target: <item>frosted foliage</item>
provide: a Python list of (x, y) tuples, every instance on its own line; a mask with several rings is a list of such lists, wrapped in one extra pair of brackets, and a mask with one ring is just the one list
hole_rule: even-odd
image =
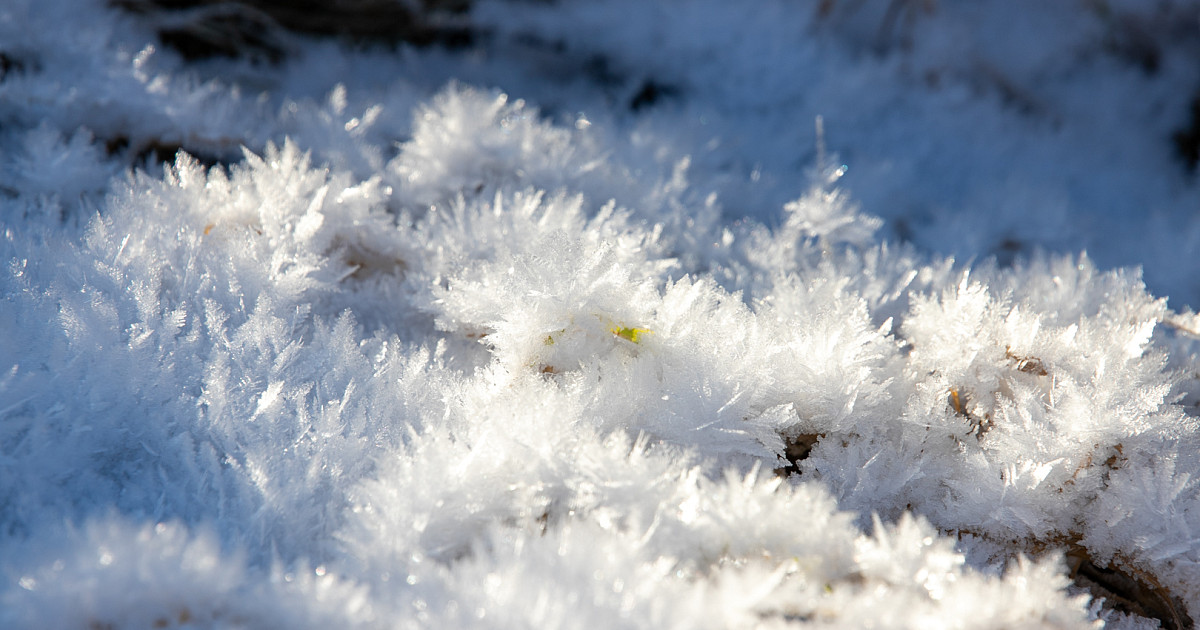
[[(432, 105), (421, 108), (414, 122), (412, 141), (388, 167), (399, 183), (405, 184), (416, 203), (430, 204), (461, 192), (480, 188), (489, 182), (511, 180), (524, 174), (536, 181), (569, 170), (574, 151), (570, 132), (539, 122), (537, 112), (518, 99), (510, 105), (506, 94), (483, 94), (470, 90), (451, 89), (441, 94)], [(553, 182), (540, 182), (542, 188), (556, 188)]]
[(787, 218), (779, 237), (789, 240), (796, 238), (814, 239), (821, 245), (826, 247), (841, 243), (863, 246), (871, 243), (875, 232), (883, 223), (876, 217), (860, 215), (843, 192), (815, 186), (805, 196), (784, 205)]
[[(621, 214), (636, 214), (646, 226), (661, 225), (647, 230), (656, 239), (663, 238), (689, 260), (704, 260), (713, 255), (710, 233), (716, 231), (719, 210), (713, 194), (690, 188), (687, 176), (690, 161), (685, 155), (672, 162), (636, 150), (627, 139), (615, 139), (583, 118), (572, 129), (550, 124), (541, 118), (537, 110), (520, 98), (509, 103), (509, 95), (453, 84), (415, 111), (411, 139), (400, 147), (399, 154), (386, 165), (384, 178), (395, 190), (395, 200), (417, 216), (483, 195), (489, 198), (496, 189), (571, 192), (592, 213), (609, 203), (621, 207)], [(628, 161), (618, 162), (612, 159), (615, 153), (630, 153)], [(524, 239), (525, 235), (512, 232), (511, 239)]]
[[(0, 186), (36, 198), (48, 198), (54, 207), (77, 204), (86, 196), (94, 195), (104, 190), (116, 170), (104, 163), (89, 131), (81, 127), (70, 138), (64, 138), (53, 128), (44, 124), (26, 133), (21, 152), (10, 156), (0, 177)], [(54, 219), (61, 218), (55, 213)]]
[[(412, 588), (404, 596), (418, 619), (437, 627), (657, 627), (706, 628), (774, 626), (845, 627), (891, 618), (888, 627), (922, 627), (949, 614), (962, 614), (962, 627), (1092, 627), (1084, 614), (1085, 597), (1067, 597), (1061, 589), (1066, 583), (1055, 563), (1016, 563), (1003, 578), (969, 571), (962, 556), (927, 523), (907, 516), (894, 528), (877, 522), (874, 535), (857, 534), (849, 514), (837, 512), (828, 494), (813, 485), (790, 486), (778, 478), (728, 473), (713, 479), (670, 454), (612, 438), (602, 445), (593, 440), (562, 444), (545, 465), (524, 471), (546, 481), (529, 487), (519, 504), (547, 506), (539, 517), (511, 510), (513, 495), (481, 496), (467, 488), (454, 487), (455, 505), (409, 498), (429, 493), (426, 476), (412, 474), (435, 457), (453, 457), (443, 447), (399, 461), (389, 477), (398, 482), (370, 484), (356, 509), (364, 516), (363, 527), (347, 536), (355, 557), (388, 580), (375, 586), (385, 590), (401, 566)], [(503, 485), (519, 462), (496, 462), (478, 462)], [(555, 481), (553, 467), (574, 461), (575, 472)], [(493, 525), (480, 533), (481, 520), (462, 517), (487, 512)], [(419, 539), (423, 548), (439, 551), (436, 557), (410, 551)], [(648, 485), (635, 482), (650, 473), (656, 481)], [(899, 609), (913, 612), (906, 620), (893, 615)], [(457, 547), (444, 539), (460, 535)], [(980, 618), (966, 614), (970, 610), (986, 612)], [(512, 523), (497, 530), (494, 522)]]
[[(282, 625), (293, 628), (364, 627), (371, 613), (364, 589), (327, 574), (323, 566), (306, 572), (247, 567), (244, 554), (223, 552), (212, 533), (191, 534), (179, 523), (163, 523), (135, 526), (111, 516), (89, 523), (84, 530), (43, 534), (36, 539), (47, 553), (35, 560), (22, 558), (12, 563), (11, 569), (19, 571), (18, 589), (8, 590), (0, 598), (4, 606), (0, 619), (6, 627), (81, 628), (104, 627), (154, 628), (258, 628)], [(9, 549), (11, 559), (24, 555), (21, 550)]]
[[(814, 156), (789, 157), (803, 177), (777, 179), (751, 166), (756, 136), (738, 137), (728, 112), (693, 109), (682, 100), (706, 92), (700, 81), (659, 86), (654, 111), (642, 112), (610, 83), (560, 94), (500, 59), (441, 51), (362, 51), (296, 37), (293, 60), (270, 66), (230, 58), (189, 65), (132, 17), (102, 3), (14, 3), (0, 12), (0, 199), (0, 595), (0, 628), (1102, 628), (1184, 627), (1200, 614), (1200, 485), (1196, 315), (1148, 292), (1137, 269), (1111, 269), (1084, 254), (1038, 253), (966, 264), (893, 239), (885, 221), (856, 196), (846, 165), (827, 169), (822, 136)], [(530, 18), (528, 33), (557, 33), (562, 16), (609, 20), (616, 5), (634, 32), (588, 40), (618, 61), (635, 54), (650, 4), (483, 2), (476, 15), (501, 43), (559, 73), (497, 8)], [(719, 87), (741, 119), (794, 98)], [(705, 38), (669, 29), (661, 45), (699, 64), (710, 57)], [(669, 3), (693, 29), (715, 29), (721, 3)], [(755, 39), (734, 83), (769, 72), (762, 59), (786, 56)], [(774, 33), (792, 5), (763, 1), (764, 13), (736, 18)], [(854, 32), (862, 16), (835, 2), (836, 31)], [(647, 69), (695, 78), (669, 59), (646, 56)], [(517, 81), (512, 93), (479, 86), (481, 73)], [(250, 99), (235, 82), (265, 91)], [(881, 76), (874, 64), (855, 80)]]

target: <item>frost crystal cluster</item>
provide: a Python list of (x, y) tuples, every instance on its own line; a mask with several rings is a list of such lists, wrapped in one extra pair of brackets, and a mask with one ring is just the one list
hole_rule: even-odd
[[(10, 0), (0, 11), (0, 628), (1116, 628), (1187, 627), (1200, 616), (1200, 317), (1182, 305), (1199, 303), (1195, 174), (1145, 176), (1153, 208), (1139, 244), (1126, 241), (1129, 208), (1076, 180), (1120, 189), (1127, 162), (1069, 161), (1059, 181), (1040, 168), (1068, 151), (1137, 151), (1148, 174), (1168, 170), (1128, 126), (1096, 140), (1108, 123), (1080, 94), (1112, 76), (1162, 105), (1200, 37), (1163, 24), (1200, 13), (1196, 2), (978, 3), (973, 11), (948, 3), (783, 2), (477, 2), (462, 16), (478, 34), (469, 48), (356, 48), (279, 29), (267, 56), (187, 61), (167, 36), (217, 9), (162, 10), (155, 3)], [(1011, 4), (1038, 28), (1073, 25), (1031, 47), (987, 29)], [(1155, 40), (1156, 75), (1117, 67), (1142, 44), (1117, 18), (1135, 19)], [(1161, 120), (1161, 110), (1112, 95), (1132, 123)], [(948, 140), (973, 125), (992, 142), (988, 153)], [(1175, 309), (1142, 284), (1141, 255), (1157, 288), (1181, 296)], [(1066, 49), (1078, 54), (1071, 67), (1040, 64)], [(975, 55), (938, 56), (971, 44)]]

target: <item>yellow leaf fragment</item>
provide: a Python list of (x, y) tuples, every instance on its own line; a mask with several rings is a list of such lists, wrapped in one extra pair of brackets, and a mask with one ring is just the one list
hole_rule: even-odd
[(613, 326), (610, 330), (615, 335), (636, 344), (640, 343), (640, 339), (644, 335), (653, 333), (653, 331), (645, 328), (618, 326)]

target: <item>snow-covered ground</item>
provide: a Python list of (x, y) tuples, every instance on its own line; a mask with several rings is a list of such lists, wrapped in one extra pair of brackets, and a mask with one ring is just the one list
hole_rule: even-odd
[[(242, 4), (169, 11), (138, 0), (7, 0), (0, 8), (0, 628), (607, 628), (611, 627), (1184, 628), (1200, 615), (1200, 315), (1200, 171), (1200, 3), (1193, 0), (751, 0), (486, 0), (430, 23), (456, 45), (359, 47), (284, 31)], [(184, 59), (178, 32), (236, 42), (237, 58)]]

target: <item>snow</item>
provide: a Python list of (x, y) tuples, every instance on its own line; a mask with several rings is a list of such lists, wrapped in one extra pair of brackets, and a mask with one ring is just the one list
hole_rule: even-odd
[(281, 31), (269, 34), (282, 56), (186, 60), (154, 32), (187, 16), (86, 2), (14, 0), (0, 8), (0, 507), (0, 628), (870, 627), (1186, 627), (1200, 612), (1200, 461), (1197, 246), (1200, 241), (1200, 175), (1173, 146), (1200, 91), (1200, 4), (1193, 1), (947, 2), (478, 1), (463, 17), (479, 35), (465, 48), (361, 47)]

